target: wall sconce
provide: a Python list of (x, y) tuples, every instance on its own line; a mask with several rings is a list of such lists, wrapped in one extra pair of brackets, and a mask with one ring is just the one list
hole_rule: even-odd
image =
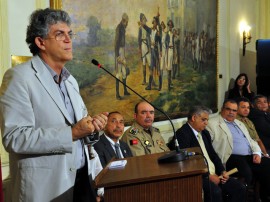
[(247, 25), (243, 31), (243, 56), (245, 56), (246, 44), (250, 43), (251, 41), (251, 37), (252, 39), (250, 32), (250, 27), (248, 26)]

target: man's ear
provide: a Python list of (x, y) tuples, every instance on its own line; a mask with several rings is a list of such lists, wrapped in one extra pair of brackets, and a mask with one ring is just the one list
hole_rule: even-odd
[(136, 119), (137, 115), (135, 112), (133, 118)]
[(195, 120), (195, 116), (197, 115), (193, 115), (191, 118), (191, 121), (194, 122)]
[(40, 48), (38, 49), (45, 50), (44, 41), (41, 37), (36, 37), (35, 40), (35, 44)]

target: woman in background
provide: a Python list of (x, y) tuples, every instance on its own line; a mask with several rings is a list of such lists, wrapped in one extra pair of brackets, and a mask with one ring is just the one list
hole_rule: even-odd
[(251, 102), (254, 95), (254, 91), (253, 93), (250, 89), (250, 83), (247, 74), (243, 73), (242, 73), (238, 75), (235, 81), (234, 86), (233, 88), (229, 90), (228, 100), (229, 99), (234, 99), (234, 100), (240, 97), (245, 97), (249, 99)]

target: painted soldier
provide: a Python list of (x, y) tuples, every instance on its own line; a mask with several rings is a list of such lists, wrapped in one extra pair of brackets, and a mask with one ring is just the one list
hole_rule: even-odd
[[(129, 70), (126, 63), (125, 50), (125, 40), (126, 28), (128, 24), (128, 16), (125, 12), (122, 16), (122, 20), (121, 21), (118, 25), (116, 29), (115, 42), (115, 66), (116, 76), (119, 80), (122, 76), (122, 80), (124, 85), (124, 95), (130, 95), (130, 94), (127, 90), (126, 83), (127, 77), (129, 73)], [(119, 93), (119, 82), (120, 81), (116, 80), (116, 97), (119, 101), (120, 100), (122, 99)]]
[(142, 84), (145, 85), (146, 85), (146, 65), (147, 63), (150, 67), (150, 55), (151, 57), (150, 48), (150, 34), (146, 32), (146, 31), (143, 27), (143, 25), (145, 25), (147, 21), (147, 20), (144, 14), (142, 13), (141, 12), (140, 17), (138, 37), (139, 50), (141, 54), (141, 57), (143, 65), (143, 80)]
[(174, 50), (175, 52), (174, 47), (175, 43), (174, 42), (174, 38), (173, 29), (174, 25), (172, 20), (169, 20), (167, 24), (169, 30), (168, 31), (166, 37), (167, 56), (167, 60), (168, 76), (168, 90), (171, 90), (172, 86), (171, 75), (172, 77), (171, 73), (173, 65), (173, 62)]
[(167, 56), (166, 40), (166, 33), (167, 35), (165, 28), (166, 30), (166, 26), (164, 22), (162, 20), (161, 25), (161, 29), (160, 33), (161, 43), (160, 60), (160, 81), (159, 90), (163, 89), (162, 88), (163, 71), (166, 70), (167, 70), (166, 56)]
[[(150, 46), (151, 58), (149, 76), (149, 81), (148, 86), (144, 89), (148, 90), (151, 90), (151, 87), (153, 79), (153, 74), (154, 70), (158, 70), (159, 72), (159, 58), (161, 47), (161, 40), (159, 32), (160, 32), (161, 28), (158, 29), (158, 26), (160, 26), (159, 21), (159, 15), (155, 17), (154, 17), (152, 22), (153, 26), (152, 28), (149, 27), (145, 24), (143, 24), (143, 28), (147, 31), (148, 34), (150, 34)], [(159, 75), (159, 89), (161, 89), (162, 82), (160, 72)]]

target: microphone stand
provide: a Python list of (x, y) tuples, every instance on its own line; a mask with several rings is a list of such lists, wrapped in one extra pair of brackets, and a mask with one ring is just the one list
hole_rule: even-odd
[(175, 146), (176, 150), (175, 151), (171, 151), (167, 154), (164, 155), (159, 158), (158, 159), (158, 163), (166, 163), (177, 162), (182, 161), (188, 158), (187, 151), (185, 150), (180, 150), (179, 144), (176, 135), (175, 128), (169, 116), (162, 110), (158, 108), (151, 103), (135, 91), (127, 85), (122, 82), (121, 80), (116, 77), (109, 71), (102, 66), (99, 62), (94, 59), (93, 58), (92, 63), (102, 69), (125, 86), (134, 93), (142, 99), (148, 103), (155, 109), (165, 115), (166, 117), (169, 121), (172, 127), (174, 136), (175, 138)]

